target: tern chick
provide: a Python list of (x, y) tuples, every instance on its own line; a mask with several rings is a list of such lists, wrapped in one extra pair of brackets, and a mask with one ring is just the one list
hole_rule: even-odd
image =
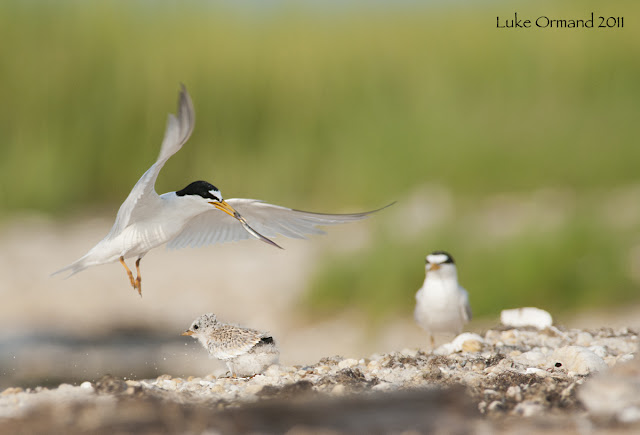
[(426, 276), (423, 285), (416, 294), (416, 305), (414, 313), (415, 320), (429, 334), (431, 347), (435, 346), (434, 334), (458, 334), (462, 332), (463, 327), (472, 317), (467, 291), (458, 284), (456, 265), (452, 256), (443, 251), (436, 251), (426, 256)]
[(207, 313), (198, 317), (182, 335), (191, 336), (199, 341), (208, 352), (211, 357), (225, 361), (232, 376), (251, 376), (262, 373), (270, 366), (279, 362), (279, 351), (273, 338), (270, 334), (218, 321), (215, 314)]

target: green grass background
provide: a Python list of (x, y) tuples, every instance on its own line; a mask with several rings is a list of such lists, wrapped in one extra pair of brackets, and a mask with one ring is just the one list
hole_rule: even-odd
[[(174, 156), (156, 185), (159, 192), (177, 190), (197, 178), (215, 183), (226, 197), (254, 197), (297, 208), (331, 212), (375, 208), (398, 199), (397, 209), (419, 186), (442, 185), (450, 195), (454, 212), (437, 225), (408, 238), (397, 237), (397, 225), (412, 225), (382, 215), (373, 223), (376, 239), (357, 252), (328, 254), (310, 286), (307, 307), (319, 313), (355, 306), (378, 318), (411, 310), (413, 295), (422, 282), (424, 255), (437, 248), (451, 251), (460, 266), (460, 278), (469, 290), (476, 315), (494, 314), (505, 306), (536, 305), (556, 311), (640, 301), (635, 274), (640, 243), (639, 197), (612, 204), (609, 193), (640, 185), (640, 149), (638, 142), (640, 111), (640, 4), (634, 1), (495, 2), (425, 2), (333, 4), (281, 2), (266, 7), (259, 2), (151, 1), (2, 1), (0, 7), (0, 218), (28, 209), (64, 219), (83, 209), (106, 206), (115, 209), (157, 155), (167, 113), (174, 110), (179, 82), (185, 83), (193, 96), (198, 123), (187, 150)], [(474, 226), (477, 209), (502, 194), (525, 199), (543, 190), (568, 192), (571, 204), (561, 224), (543, 231), (531, 224), (510, 237), (496, 240)], [(590, 14), (625, 17), (624, 29), (496, 29), (496, 16), (511, 17), (516, 10), (520, 17), (588, 18)], [(623, 224), (613, 225), (607, 215), (631, 216)]]

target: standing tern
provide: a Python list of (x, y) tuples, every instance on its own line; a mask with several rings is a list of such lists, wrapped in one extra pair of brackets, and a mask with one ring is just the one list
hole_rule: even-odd
[[(170, 157), (180, 150), (189, 138), (194, 128), (195, 116), (191, 99), (183, 84), (179, 93), (177, 117), (170, 113), (158, 160), (143, 174), (119, 209), (113, 226), (107, 235), (84, 256), (53, 274), (69, 271), (69, 277), (89, 267), (119, 261), (125, 269), (132, 286), (141, 295), (140, 261), (149, 250), (166, 243), (169, 248), (197, 247), (212, 244), (256, 238), (277, 248), (283, 249), (269, 238), (278, 235), (294, 238), (304, 238), (308, 235), (325, 233), (316, 226), (340, 224), (360, 220), (381, 209), (353, 214), (324, 214), (300, 211), (279, 206), (252, 199), (230, 199), (226, 202), (217, 188), (206, 181), (195, 181), (181, 190), (158, 195), (155, 190), (155, 183), (160, 171)], [(135, 278), (124, 260), (129, 258), (136, 258), (135, 264), (137, 274)]]
[(462, 332), (463, 327), (472, 317), (467, 291), (458, 284), (456, 265), (452, 256), (443, 251), (436, 251), (426, 256), (426, 276), (423, 285), (416, 294), (416, 304), (414, 315), (416, 321), (429, 335), (432, 349), (435, 345), (434, 334), (458, 334)]

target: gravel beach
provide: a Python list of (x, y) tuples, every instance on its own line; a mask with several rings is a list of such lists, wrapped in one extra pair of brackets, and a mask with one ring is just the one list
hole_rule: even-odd
[(180, 378), (168, 374), (145, 380), (127, 380), (106, 376), (96, 382), (84, 382), (76, 386), (64, 384), (52, 389), (39, 387), (34, 389), (8, 388), (0, 395), (0, 432), (5, 433), (201, 433), (401, 433), (506, 433), (516, 431), (520, 433), (590, 433), (595, 432), (636, 433), (640, 428), (640, 358), (635, 357), (638, 350), (638, 332), (627, 328), (586, 330), (549, 327), (541, 330), (531, 327), (514, 328), (503, 326), (478, 334), (466, 333), (430, 352), (412, 349), (355, 359), (336, 356), (324, 358), (312, 364), (291, 366), (273, 365), (262, 374), (249, 378), (237, 378), (209, 376)]

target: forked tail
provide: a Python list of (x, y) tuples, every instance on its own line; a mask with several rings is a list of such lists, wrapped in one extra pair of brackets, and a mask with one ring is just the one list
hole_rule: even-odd
[(69, 265), (50, 274), (50, 278), (64, 272), (71, 271), (68, 275), (64, 277), (66, 279), (85, 269), (92, 264), (88, 264), (87, 257), (88, 256), (84, 256)]

